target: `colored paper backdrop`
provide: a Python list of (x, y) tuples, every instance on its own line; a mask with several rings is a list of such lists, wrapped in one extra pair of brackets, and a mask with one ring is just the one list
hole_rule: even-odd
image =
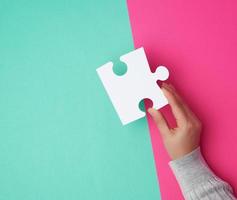
[[(237, 153), (237, 147), (236, 143), (237, 137), (236, 117), (237, 109), (237, 81), (236, 77), (237, 71), (236, 65), (237, 65), (236, 55), (237, 49), (237, 3), (235, 0), (219, 1), (207, 1), (203, 0), (195, 1), (165, 0), (149, 0), (147, 1), (137, 0), (128, 1), (130, 18), (131, 21), (135, 47), (144, 46), (153, 71), (160, 64), (167, 66), (170, 70), (170, 82), (174, 84), (203, 123), (204, 127), (201, 144), (203, 153), (211, 167), (220, 177), (227, 181), (235, 188), (237, 188), (237, 175), (236, 171), (237, 161), (236, 157)], [(163, 200), (183, 199), (181, 193), (173, 175), (167, 164), (169, 159), (161, 141), (158, 131), (148, 115), (150, 130), (162, 196)], [(169, 113), (166, 109), (165, 112), (170, 117)]]
[(145, 119), (138, 121), (127, 126), (122, 126), (102, 85), (96, 73), (96, 68), (110, 60), (116, 60), (123, 54), (133, 50), (133, 45), (125, 1), (114, 1), (104, 0), (100, 1), (52, 0), (17, 0), (13, 1), (1, 0), (0, 5), (0, 200), (39, 200), (71, 200), (75, 199), (88, 200), (133, 200), (143, 199), (156, 200), (160, 199), (148, 129)]

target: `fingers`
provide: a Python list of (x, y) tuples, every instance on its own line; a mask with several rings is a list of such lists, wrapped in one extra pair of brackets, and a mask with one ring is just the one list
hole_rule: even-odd
[(198, 119), (195, 114), (194, 114), (188, 106), (183, 100), (182, 98), (177, 92), (173, 85), (169, 84), (168, 86), (168, 84), (164, 83), (164, 87), (165, 87), (169, 88), (176, 97), (177, 99), (183, 107), (187, 116), (190, 118)]
[(169, 87), (178, 100), (183, 106), (186, 112), (186, 114), (192, 114), (192, 112), (189, 108), (187, 104), (184, 102), (182, 98), (177, 92), (173, 85), (169, 84), (170, 85), (167, 84), (163, 84), (167, 87), (168, 85), (168, 89)]
[(160, 132), (163, 137), (171, 133), (170, 132), (170, 131), (167, 123), (164, 117), (161, 112), (156, 110), (153, 108), (149, 108), (148, 111), (150, 115), (151, 115), (157, 126), (160, 131)]
[(182, 99), (178, 97), (174, 91), (168, 84), (164, 83), (162, 89), (162, 90), (168, 101), (171, 107), (172, 112), (176, 120), (178, 127), (180, 127), (186, 120), (186, 114), (187, 116), (185, 109), (185, 105), (182, 100)]

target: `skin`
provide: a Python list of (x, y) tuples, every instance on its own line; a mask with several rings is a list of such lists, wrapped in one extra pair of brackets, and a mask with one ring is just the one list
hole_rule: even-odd
[(177, 127), (173, 128), (170, 128), (165, 118), (160, 111), (158, 111), (153, 108), (148, 108), (148, 112), (152, 117), (157, 126), (162, 137), (163, 142), (166, 149), (168, 153), (172, 160), (174, 160), (182, 157), (196, 149), (199, 145), (202, 126), (200, 121), (190, 109), (185, 102), (184, 102), (175, 89), (171, 84), (163, 83), (162, 90), (168, 101), (176, 121)]

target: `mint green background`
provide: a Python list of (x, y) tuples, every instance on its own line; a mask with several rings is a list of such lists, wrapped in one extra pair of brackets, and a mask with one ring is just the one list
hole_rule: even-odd
[(29, 0), (0, 0), (0, 7), (0, 200), (7, 200), (98, 200), (156, 200), (160, 199), (152, 152), (148, 130), (145, 118), (126, 126), (122, 126), (102, 85), (96, 73), (96, 68), (108, 61), (118, 59), (119, 56), (132, 50), (133, 45), (125, 1), (102, 0), (98, 1), (79, 1), (43, 0), (39, 1)]

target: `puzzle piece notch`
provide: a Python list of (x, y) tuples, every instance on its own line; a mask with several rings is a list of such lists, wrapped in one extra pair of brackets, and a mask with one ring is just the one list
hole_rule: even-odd
[(143, 48), (139, 48), (131, 52), (120, 57), (119, 59), (127, 65), (127, 72), (122, 76), (118, 76), (113, 73), (113, 64), (114, 63), (110, 62), (104, 65), (97, 69), (98, 74), (116, 110), (123, 125), (127, 124), (145, 116), (145, 113), (139, 109), (139, 102), (143, 99), (147, 98), (153, 101), (153, 107), (158, 109), (169, 103), (163, 94), (162, 91), (157, 84), (157, 80), (166, 80), (169, 74), (167, 69), (163, 66), (158, 67), (155, 73), (152, 73), (151, 71)]
[(140, 110), (145, 113), (146, 112), (146, 108), (150, 108), (153, 107), (153, 101), (148, 98), (143, 98), (145, 99), (140, 100), (139, 105), (138, 105)]
[(126, 74), (127, 73), (127, 69), (128, 69), (126, 64), (125, 63), (120, 61), (121, 60), (115, 60), (117, 61), (113, 61), (113, 70), (114, 74), (118, 76), (122, 76)]

